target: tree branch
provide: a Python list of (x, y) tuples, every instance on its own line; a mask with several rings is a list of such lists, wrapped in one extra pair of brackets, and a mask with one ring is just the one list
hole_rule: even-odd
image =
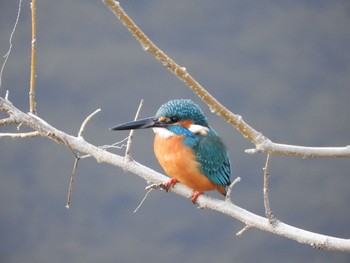
[(37, 44), (36, 23), (36, 0), (32, 0), (30, 5), (31, 9), (32, 27), (32, 31), (31, 52), (31, 62), (30, 81), (29, 100), (30, 112), (34, 114), (36, 114), (36, 101), (35, 97), (36, 79), (36, 48)]
[[(131, 148), (133, 139), (134, 131), (135, 130), (130, 130), (127, 142), (125, 153), (125, 157), (130, 160), (131, 158)], [(138, 117), (142, 107), (143, 107), (143, 98), (140, 102), (140, 103), (136, 112), (134, 120), (137, 120)]]
[[(169, 178), (137, 162), (108, 152), (85, 141), (83, 137), (76, 137), (65, 133), (55, 128), (37, 116), (29, 113), (27, 114), (14, 107), (11, 102), (0, 97), (0, 109), (8, 114), (18, 122), (39, 132), (41, 136), (45, 136), (58, 143), (62, 143), (71, 149), (90, 155), (99, 163), (107, 163), (124, 169), (141, 177), (147, 181), (154, 183), (161, 183), (167, 181)], [(328, 250), (334, 250), (350, 252), (350, 240), (318, 234), (285, 224), (279, 221), (275, 226), (272, 226), (267, 219), (252, 213), (230, 202), (217, 199), (204, 195), (200, 195), (197, 200), (199, 206), (225, 214), (242, 222), (247, 226), (261, 229), (282, 236), (286, 237), (311, 246)], [(192, 190), (182, 184), (177, 184), (168, 190), (190, 199)]]
[[(164, 66), (172, 72), (200, 97), (210, 108), (212, 112), (216, 113), (237, 128), (243, 136), (255, 144), (255, 149), (246, 150), (247, 153), (262, 153), (300, 156), (304, 158), (309, 157), (350, 157), (350, 146), (342, 147), (307, 147), (274, 143), (269, 139), (246, 123), (241, 116), (231, 112), (221, 104), (209, 93), (187, 72), (186, 68), (178, 65), (152, 42), (147, 37), (127, 15), (122, 9), (119, 4), (113, 0), (102, 0), (106, 4), (141, 44), (144, 50), (149, 52)], [(48, 137), (55, 142), (63, 144), (69, 148), (93, 157), (100, 163), (106, 163), (122, 168), (143, 178), (147, 181), (158, 184), (168, 181), (167, 177), (129, 158), (113, 154), (100, 147), (95, 146), (85, 141), (82, 134), (89, 117), (84, 121), (77, 137), (68, 134), (55, 128), (36, 115), (35, 94), (35, 56), (36, 36), (34, 27), (32, 41), (32, 61), (30, 92), (30, 113), (26, 114), (19, 110), (7, 99), (0, 98), (0, 109), (9, 115), (9, 118), (0, 120), (0, 125), (6, 125), (17, 124), (26, 126), (35, 130), (31, 134)], [(350, 240), (318, 234), (291, 226), (279, 221), (273, 224), (267, 219), (252, 213), (228, 201), (219, 200), (202, 194), (196, 201), (201, 208), (211, 209), (237, 219), (246, 225), (237, 235), (241, 235), (250, 228), (257, 228), (304, 243), (316, 248), (350, 252)], [(169, 190), (187, 198), (191, 196), (192, 190), (181, 184), (177, 184)], [(32, 0), (32, 25), (35, 25), (35, 0)], [(265, 167), (265, 185), (267, 189), (269, 155)], [(78, 157), (73, 168), (74, 173), (80, 157)], [(0, 74), (0, 88), (1, 86), (1, 77), (4, 65)], [(265, 201), (269, 196), (265, 194)], [(69, 206), (70, 196), (67, 201)], [(74, 178), (72, 177), (72, 186)]]
[(9, 117), (9, 118), (0, 119), (0, 126), (7, 126), (16, 124), (15, 120), (14, 119)]
[(9, 137), (14, 139), (19, 138), (30, 138), (40, 136), (40, 133), (36, 131), (32, 131), (34, 132), (22, 133), (0, 133), (0, 138), (5, 137)]
[(125, 12), (121, 7), (119, 3), (113, 0), (103, 0), (104, 4), (109, 7), (111, 11), (115, 14), (122, 23), (140, 43), (143, 49), (151, 54), (166, 68), (181, 80), (210, 107), (211, 111), (216, 113), (225, 119), (239, 130), (247, 139), (256, 144), (260, 144), (263, 140), (264, 136), (255, 130), (243, 121), (242, 117), (231, 112), (220, 103), (196, 81), (187, 71), (185, 67), (180, 66), (151, 41), (134, 22)]
[(73, 190), (74, 181), (77, 167), (80, 160), (80, 158), (79, 156), (75, 156), (75, 159), (72, 172), (71, 175), (68, 190), (66, 205), (66, 208), (69, 209), (71, 204), (71, 198)]
[(274, 226), (278, 223), (278, 221), (275, 217), (270, 207), (269, 194), (269, 185), (268, 187), (269, 176), (270, 154), (267, 154), (266, 162), (264, 167), (263, 170), (264, 174), (263, 193), (264, 199), (265, 215), (267, 218), (270, 224)]
[(258, 145), (256, 149), (248, 149), (244, 152), (251, 154), (258, 153), (262, 153), (278, 155), (290, 155), (299, 157), (304, 158), (312, 158), (316, 157), (320, 158), (339, 157), (345, 157), (350, 158), (350, 145), (342, 147), (310, 147), (275, 143), (267, 139), (260, 145)]
[(96, 110), (87, 117), (82, 124), (78, 133), (78, 137), (83, 137), (83, 135), (85, 128), (87, 124), (93, 117), (95, 115), (102, 110), (100, 109), (98, 109)]
[(298, 146), (274, 143), (269, 139), (265, 137), (262, 133), (257, 131), (247, 123), (243, 119), (240, 115), (235, 114), (230, 111), (218, 101), (195, 80), (188, 72), (185, 67), (180, 66), (167, 55), (148, 38), (144, 33), (125, 12), (121, 7), (119, 3), (114, 0), (102, 0), (105, 5), (115, 14), (122, 23), (131, 33), (141, 45), (144, 50), (152, 54), (160, 63), (177, 77), (201, 99), (207, 104), (212, 112), (215, 113), (227, 121), (237, 129), (243, 136), (254, 144), (255, 144), (256, 149), (245, 151), (251, 154), (258, 153), (266, 153), (276, 155), (291, 155), (304, 158), (311, 157), (350, 157), (350, 146), (342, 147), (310, 147)]
[[(70, 179), (68, 191), (66, 204), (66, 208), (69, 209), (71, 204), (71, 198), (73, 190), (74, 183), (76, 171), (79, 162), (82, 158), (80, 155), (75, 153), (74, 150), (69, 147), (69, 144), (68, 146), (72, 152), (75, 157), (75, 161), (73, 167), (73, 168)], [(79, 130), (78, 134), (78, 138), (83, 138), (83, 134), (85, 130), (85, 128), (87, 124), (97, 113), (101, 111), (101, 109), (97, 109), (86, 118), (83, 122)], [(88, 154), (83, 157), (91, 157)]]

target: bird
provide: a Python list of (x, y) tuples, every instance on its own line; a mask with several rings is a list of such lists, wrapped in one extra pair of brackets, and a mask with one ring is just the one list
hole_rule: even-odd
[(163, 104), (158, 110), (154, 117), (147, 118), (121, 124), (113, 127), (109, 130), (124, 130), (152, 128), (155, 134), (154, 145), (154, 153), (160, 165), (171, 178), (168, 182), (164, 183), (163, 187), (168, 191), (175, 183), (180, 182), (193, 190), (191, 197), (192, 202), (195, 204), (198, 197), (205, 191), (216, 190), (224, 196), (227, 194), (226, 188), (230, 184), (231, 164), (228, 151), (223, 141), (212, 127), (208, 124), (208, 120), (199, 106), (189, 99), (174, 99)]

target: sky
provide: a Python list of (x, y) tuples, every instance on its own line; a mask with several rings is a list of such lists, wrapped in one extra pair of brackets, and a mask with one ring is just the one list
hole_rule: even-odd
[[(189, 200), (171, 193), (153, 190), (137, 213), (133, 213), (145, 194), (146, 181), (117, 167), (101, 164), (92, 159), (80, 160), (77, 172), (71, 207), (68, 211), (65, 204), (74, 157), (70, 150), (43, 137), (17, 140), (1, 138), (0, 146), (0, 262), (196, 262), (349, 262), (350, 255), (342, 252), (320, 251), (294, 241), (252, 228), (239, 238), (234, 235), (245, 226), (235, 219), (210, 211), (198, 210)], [(151, 0), (147, 1), (120, 1), (121, 5), (153, 42), (182, 66), (205, 88), (231, 111), (242, 116), (247, 123), (275, 142), (309, 146), (345, 146), (349, 144), (350, 112), (350, 3), (344, 0), (326, 1), (205, 1), (195, 0), (164, 1)], [(232, 178), (243, 178), (231, 194), (234, 203), (252, 212), (263, 215), (263, 175), (264, 155), (248, 155), (243, 150), (255, 147), (225, 121), (213, 114), (203, 102), (145, 51), (101, 1), (37, 1), (37, 85), (36, 90), (38, 115), (57, 128), (76, 136), (84, 119), (98, 108), (102, 109), (87, 126), (84, 138), (95, 145), (112, 144), (125, 138), (128, 132), (110, 132), (110, 127), (133, 119), (140, 100), (145, 99), (140, 118), (153, 116), (162, 103), (175, 98), (189, 98), (199, 104), (228, 147), (232, 165)], [(307, 159), (273, 155), (270, 168), (270, 203), (275, 216), (285, 223), (319, 233), (345, 238), (350, 236), (350, 212), (347, 208), (350, 201), (349, 159)], [(9, 99), (21, 110), (28, 111), (31, 32), (29, 1), (23, 1), (20, 19), (12, 41), (13, 47), (2, 78), (1, 97), (9, 90)], [(132, 155), (137, 161), (163, 173), (153, 154), (153, 131), (136, 131)], [(0, 1), (0, 55), (5, 55), (9, 46), (9, 38), (16, 18), (18, 1)], [(15, 128), (7, 127), (0, 131), (15, 131)], [(116, 154), (124, 154), (124, 150), (113, 149)], [(208, 195), (223, 198), (211, 191)]]

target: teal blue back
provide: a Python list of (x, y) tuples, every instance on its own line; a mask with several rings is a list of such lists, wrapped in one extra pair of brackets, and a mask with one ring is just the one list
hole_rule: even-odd
[(198, 139), (198, 143), (193, 147), (194, 152), (197, 157), (198, 161), (201, 165), (201, 170), (204, 175), (217, 185), (225, 186), (230, 184), (230, 176), (231, 172), (230, 161), (228, 153), (226, 148), (221, 138), (211, 129), (208, 135), (203, 136), (201, 135), (197, 135)]

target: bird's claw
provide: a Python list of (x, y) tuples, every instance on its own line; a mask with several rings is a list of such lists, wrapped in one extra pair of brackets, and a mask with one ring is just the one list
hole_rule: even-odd
[(191, 200), (193, 204), (195, 204), (198, 197), (198, 196), (202, 194), (202, 192), (196, 191), (191, 195)]
[(174, 178), (171, 179), (167, 182), (162, 184), (162, 186), (165, 190), (167, 193), (171, 187), (176, 183), (178, 182), (178, 180)]

